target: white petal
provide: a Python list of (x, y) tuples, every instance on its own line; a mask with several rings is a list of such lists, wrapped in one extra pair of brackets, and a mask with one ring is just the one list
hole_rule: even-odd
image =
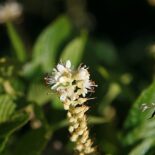
[(58, 63), (57, 68), (59, 72), (64, 72), (65, 68), (63, 65), (59, 64)]
[(59, 82), (61, 83), (65, 82), (66, 78), (63, 76), (59, 78)]
[(56, 74), (54, 77), (56, 81), (57, 81), (60, 76), (59, 74)]
[(82, 80), (89, 79), (89, 74), (87, 70), (83, 68), (82, 67), (79, 71), (79, 78)]
[(72, 61), (68, 60), (66, 62), (66, 68), (71, 68), (71, 62)]
[(90, 89), (91, 87), (91, 82), (89, 80), (85, 80), (87, 81), (84, 81), (84, 87)]

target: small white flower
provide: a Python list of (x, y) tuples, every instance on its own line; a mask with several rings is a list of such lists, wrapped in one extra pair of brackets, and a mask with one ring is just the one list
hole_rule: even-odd
[(66, 68), (71, 68), (71, 64), (70, 60), (67, 60), (66, 63)]
[(65, 65), (64, 67), (62, 64), (58, 64), (57, 67), (58, 72), (63, 73), (66, 71)]
[[(85, 97), (88, 92), (92, 91), (95, 86), (96, 86), (90, 79), (90, 75), (86, 66), (81, 67), (81, 66), (77, 69), (79, 70), (74, 70), (72, 69), (70, 60), (67, 60), (66, 63), (60, 63), (54, 68), (51, 76), (45, 77), (47, 84), (51, 85), (51, 89), (59, 93), (60, 95), (60, 99), (63, 103), (64, 102), (68, 99), (71, 101), (75, 101), (78, 100), (81, 95), (84, 97)], [(66, 106), (65, 110), (67, 108)]]
[(79, 72), (78, 70), (79, 74), (79, 80), (84, 80), (89, 79), (90, 75), (86, 67), (86, 66), (79, 68)]
[(22, 13), (23, 9), (22, 7), (19, 3), (15, 2), (8, 2), (3, 5), (0, 5), (0, 23), (5, 23), (5, 22), (14, 20), (20, 17)]

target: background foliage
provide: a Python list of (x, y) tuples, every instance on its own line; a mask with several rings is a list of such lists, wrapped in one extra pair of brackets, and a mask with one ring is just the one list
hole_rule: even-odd
[(155, 102), (155, 84), (154, 79), (155, 57), (155, 24), (154, 20), (155, 12), (155, 4), (154, 0), (143, 1), (137, 0), (133, 1), (113, 0), (104, 0), (101, 2), (87, 1), (65, 0), (47, 0), (43, 1), (33, 0), (21, 0), (20, 3), (23, 4), (24, 10), (23, 17), (17, 22), (0, 25), (0, 154), (5, 155), (69, 155), (73, 154), (73, 145), (69, 140), (69, 134), (67, 130), (66, 112), (63, 109), (63, 107), (58, 98), (45, 84), (43, 79), (46, 73), (51, 73), (53, 67), (61, 60), (65, 61), (70, 58), (75, 68), (81, 63), (87, 64), (92, 78), (98, 85), (95, 94), (91, 94), (91, 97), (96, 97), (95, 100), (89, 102), (90, 109), (88, 119), (90, 127), (91, 135), (94, 140), (98, 150), (99, 154), (126, 155), (155, 155), (155, 123), (154, 118), (149, 119), (154, 112), (155, 108), (153, 107), (142, 113), (140, 106), (145, 103), (149, 105)]

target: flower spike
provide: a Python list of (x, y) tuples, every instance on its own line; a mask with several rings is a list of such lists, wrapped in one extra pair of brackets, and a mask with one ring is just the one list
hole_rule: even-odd
[(64, 63), (60, 62), (53, 70), (52, 75), (49, 75), (44, 78), (45, 82), (51, 87), (51, 89), (59, 94), (59, 97), (62, 102), (64, 106), (64, 109), (67, 110), (67, 115), (69, 123), (69, 129), (68, 129), (71, 135), (71, 136), (70, 140), (76, 144), (75, 149), (79, 154), (80, 155), (82, 155), (91, 154), (95, 152), (95, 148), (92, 146), (93, 144), (92, 140), (89, 137), (89, 132), (87, 124), (87, 118), (85, 113), (88, 111), (89, 107), (83, 104), (89, 100), (95, 98), (87, 98), (86, 95), (90, 92), (94, 92), (94, 87), (98, 87), (97, 86), (94, 82), (90, 80), (90, 74), (86, 65), (80, 65), (77, 70), (73, 70), (71, 64), (70, 60), (68, 60)]

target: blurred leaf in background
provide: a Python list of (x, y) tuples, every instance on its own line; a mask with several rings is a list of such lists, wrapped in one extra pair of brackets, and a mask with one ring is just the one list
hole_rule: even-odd
[(37, 67), (40, 67), (43, 72), (50, 72), (56, 62), (56, 59), (59, 51), (64, 42), (68, 40), (71, 34), (72, 30), (72, 26), (70, 21), (67, 16), (62, 16), (53, 23), (46, 28), (40, 35), (37, 40), (34, 46), (32, 58), (32, 62), (28, 63), (24, 68), (24, 69), (26, 73), (24, 74), (34, 74)]

